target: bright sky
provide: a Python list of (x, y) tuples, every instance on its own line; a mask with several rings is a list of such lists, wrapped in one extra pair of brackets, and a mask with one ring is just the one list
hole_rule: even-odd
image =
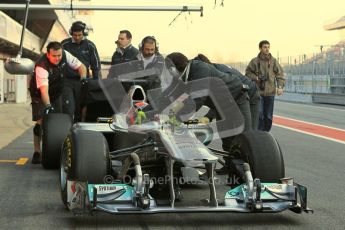
[(97, 5), (105, 5), (114, 4), (124, 6), (128, 5), (145, 6), (159, 6), (204, 5), (204, 16), (200, 17), (200, 13), (183, 14), (169, 27), (168, 25), (179, 12), (125, 12), (95, 11), (91, 21), (95, 32), (88, 37), (95, 42), (101, 56), (112, 56), (115, 49), (114, 43), (120, 30), (127, 29), (133, 33), (133, 45), (137, 46), (143, 37), (150, 35), (155, 36), (159, 43), (161, 53), (166, 54), (176, 51), (184, 53), (190, 58), (194, 57), (197, 53), (204, 53), (214, 62), (223, 62), (246, 61), (257, 55), (259, 41), (265, 39), (271, 42), (271, 53), (275, 56), (285, 57), (318, 52), (321, 44), (334, 44), (341, 40), (340, 33), (336, 31), (325, 31), (323, 27), (327, 21), (333, 22), (345, 15), (345, 0), (284, 0), (267, 0), (263, 1), (251, 0), (224, 0), (224, 7), (219, 6), (221, 0), (217, 0), (218, 5), (214, 7), (214, 0), (177, 1), (167, 0), (163, 1), (123, 0), (112, 1), (100, 0), (91, 0)]

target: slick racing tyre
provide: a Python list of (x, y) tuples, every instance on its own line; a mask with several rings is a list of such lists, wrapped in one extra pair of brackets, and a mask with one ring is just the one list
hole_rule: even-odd
[(63, 146), (61, 155), (60, 172), (60, 183), (61, 195), (63, 203), (67, 206), (67, 180), (86, 182), (93, 184), (104, 184), (105, 177), (110, 174), (110, 162), (108, 146), (107, 142), (102, 133), (94, 131), (84, 130), (78, 130), (76, 129), (71, 131), (71, 132), (66, 139)]
[(62, 145), (72, 125), (72, 121), (71, 117), (67, 114), (57, 113), (52, 113), (45, 116), (44, 115), (42, 128), (43, 132), (42, 139), (42, 166), (46, 169), (55, 169), (59, 168), (59, 164)]
[(70, 179), (84, 182), (93, 183), (103, 183), (104, 177), (110, 173), (110, 160), (109, 155), (108, 144), (103, 134), (99, 132), (86, 130), (80, 130), (74, 129), (68, 137), (71, 141), (71, 151), (68, 160), (70, 163), (68, 166), (68, 175)]
[(239, 154), (240, 158), (246, 162), (249, 163), (253, 177), (254, 178), (259, 178), (263, 182), (279, 182), (279, 180), (285, 176), (285, 172), (284, 161), (282, 152), (278, 143), (271, 133), (267, 132), (259, 131), (251, 131), (249, 132), (245, 132), (235, 137), (231, 145), (232, 145), (230, 152), (234, 154)]

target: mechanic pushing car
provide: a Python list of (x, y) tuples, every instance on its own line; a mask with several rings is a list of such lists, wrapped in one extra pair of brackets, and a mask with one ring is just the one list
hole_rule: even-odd
[(75, 57), (63, 49), (61, 43), (53, 41), (47, 45), (47, 53), (41, 56), (37, 62), (36, 61), (34, 72), (30, 82), (30, 93), (32, 101), (32, 120), (36, 122), (36, 123), (33, 129), (34, 139), (34, 152), (32, 160), (32, 164), (37, 164), (41, 163), (40, 157), (41, 153), (41, 149), (40, 145), (41, 141), (41, 128), (43, 116), (53, 112), (62, 112), (62, 106), (61, 97), (63, 85), (63, 81), (66, 75), (66, 72), (68, 68), (78, 72), (82, 80), (86, 79), (87, 73), (86, 67)]

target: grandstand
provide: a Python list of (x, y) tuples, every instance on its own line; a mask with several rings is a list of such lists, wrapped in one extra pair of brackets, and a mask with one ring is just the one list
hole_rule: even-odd
[(341, 60), (341, 61), (345, 59), (345, 16), (342, 17), (334, 22), (325, 24), (324, 27), (324, 29), (330, 31), (336, 30), (339, 31), (340, 38), (340, 42), (339, 42), (336, 44), (331, 46), (327, 51), (333, 58), (335, 60)]
[(334, 22), (326, 24), (324, 27), (325, 30), (338, 30), (340, 35), (340, 41), (333, 45), (327, 45), (328, 49), (317, 54), (302, 59), (302, 61), (297, 63), (290, 61), (287, 65), (283, 65), (286, 76), (286, 92), (298, 94), (311, 95), (313, 102), (320, 103), (328, 103), (332, 104), (345, 105), (344, 97), (345, 95), (345, 16), (344, 16)]

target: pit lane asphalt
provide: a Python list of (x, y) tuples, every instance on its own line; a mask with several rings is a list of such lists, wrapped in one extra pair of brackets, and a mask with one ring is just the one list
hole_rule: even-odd
[[(343, 194), (345, 190), (344, 175), (345, 151), (344, 144), (338, 143), (274, 126), (272, 132), (278, 140), (284, 153), (286, 172), (286, 176), (293, 176), (296, 182), (306, 185), (308, 189), (308, 199), (309, 207), (315, 210), (315, 214), (295, 214), (289, 211), (275, 214), (198, 213), (177, 214), (127, 215), (116, 216), (98, 213), (94, 216), (76, 217), (65, 209), (60, 199), (58, 183), (58, 171), (45, 170), (39, 165), (33, 165), (29, 162), (22, 166), (11, 163), (0, 163), (0, 229), (36, 229), (57, 228), (68, 229), (72, 228), (83, 229), (107, 228), (128, 229), (221, 229), (229, 228), (244, 229), (344, 229), (345, 223), (343, 219), (345, 215), (344, 207), (345, 199)], [(345, 125), (344, 117), (345, 111), (343, 107), (296, 104), (276, 101), (275, 114), (288, 117), (344, 129)], [(21, 157), (28, 157), (31, 161), (32, 151), (32, 128), (22, 127), (26, 131), (0, 150), (0, 159), (17, 159)], [(207, 197), (207, 190), (195, 192), (198, 201), (202, 194)], [(2, 120), (0, 124), (2, 134), (7, 131), (1, 123), (6, 121)], [(218, 193), (218, 198), (224, 195)], [(2, 108), (0, 104), (0, 113)]]

